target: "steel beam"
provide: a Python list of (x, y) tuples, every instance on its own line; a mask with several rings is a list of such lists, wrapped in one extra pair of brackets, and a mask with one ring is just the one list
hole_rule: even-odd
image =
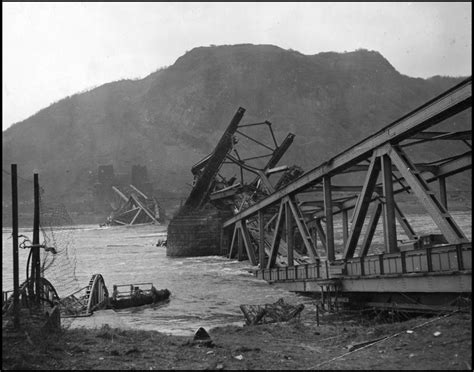
[[(289, 133), (285, 139), (282, 142), (275, 150), (272, 155), (265, 167), (264, 170), (265, 173), (270, 169), (276, 166), (288, 149), (292, 143), (294, 139), (295, 135), (291, 133)], [(256, 179), (249, 184), (253, 185), (257, 182), (258, 178)], [(276, 146), (276, 142), (275, 140), (275, 144)]]
[(149, 199), (147, 195), (146, 195), (136, 187), (134, 185), (130, 184), (129, 186), (136, 192), (140, 194), (144, 199)]
[(280, 204), (278, 215), (275, 227), (274, 236), (274, 237), (271, 248), (269, 259), (267, 264), (267, 268), (272, 268), (275, 264), (277, 254), (281, 238), (281, 231), (283, 222), (282, 215), (284, 212), (284, 205), (283, 200)]
[(428, 132), (426, 131), (417, 133), (410, 137), (412, 139), (422, 139), (457, 140), (472, 140), (472, 129), (467, 131), (449, 132)]
[(256, 259), (253, 246), (251, 242), (250, 236), (247, 227), (245, 220), (241, 221), (239, 221), (240, 225), (240, 229), (242, 236), (243, 242), (245, 246), (247, 254), (247, 256), (250, 262), (253, 266), (257, 265)]
[(348, 238), (348, 212), (347, 210), (343, 210), (342, 213), (342, 227), (343, 241), (343, 245), (345, 246), (347, 242)]
[[(356, 164), (342, 171), (341, 173), (364, 172), (368, 171), (369, 164)], [(437, 166), (435, 165), (428, 164), (424, 163), (417, 163), (416, 165), (418, 169), (424, 172), (430, 172), (434, 174), (437, 170)], [(396, 170), (395, 166), (392, 171)]]
[(395, 214), (397, 219), (404, 231), (408, 238), (413, 240), (417, 237), (415, 232), (402, 212), (396, 203), (395, 204)]
[(302, 213), (297, 204), (293, 196), (291, 196), (284, 199), (289, 206), (292, 213), (297, 226), (311, 261), (312, 262), (316, 262), (317, 256), (315, 245), (313, 244), (311, 236), (305, 220)]
[(243, 222), (239, 221), (236, 227), (237, 229), (237, 241), (238, 245), (237, 258), (238, 261), (242, 261), (243, 259), (243, 240), (242, 242), (243, 237), (241, 229), (242, 223)]
[(440, 177), (438, 180), (439, 184), (440, 200), (440, 201), (444, 207), (444, 208), (448, 209), (447, 195), (446, 186), (446, 177)]
[(126, 202), (128, 202), (129, 199), (116, 187), (114, 186), (112, 186), (112, 189)]
[(385, 222), (384, 227), (387, 229), (383, 231), (387, 239), (386, 249), (389, 253), (398, 252), (397, 243), (397, 238), (395, 216), (395, 204), (393, 191), (392, 174), (392, 165), (390, 159), (387, 155), (382, 155), (381, 157), (383, 181), (383, 189), (385, 202), (384, 215)]
[(230, 260), (232, 257), (233, 249), (234, 247), (235, 239), (237, 235), (238, 229), (237, 225), (235, 225), (233, 231), (233, 233), (230, 246), (228, 257)]
[(206, 199), (210, 191), (210, 188), (226, 156), (232, 147), (232, 137), (236, 130), (240, 121), (245, 113), (245, 109), (240, 106), (215, 148), (213, 152), (206, 162), (205, 167), (202, 171), (202, 173), (198, 178), (184, 206), (193, 208), (201, 206)]
[[(334, 192), (359, 192), (363, 189), (363, 185), (331, 185), (331, 191)], [(310, 189), (305, 190), (300, 193), (324, 192), (324, 187), (322, 186), (315, 186)], [(364, 167), (364, 171), (368, 171), (368, 165)]]
[(274, 203), (287, 195), (296, 193), (320, 180), (325, 174), (341, 172), (345, 169), (357, 164), (363, 159), (368, 157), (374, 149), (388, 143), (397, 143), (454, 115), (466, 109), (472, 105), (472, 79), (469, 78), (447, 91), (379, 131), (373, 135), (355, 145), (314, 169), (303, 175), (282, 189), (277, 191), (265, 199), (234, 216), (223, 224), (224, 227), (234, 224), (239, 219), (255, 214), (258, 210)]
[(361, 246), (361, 250), (359, 254), (360, 257), (365, 257), (369, 250), (379, 219), (382, 212), (382, 204), (379, 200), (375, 206), (372, 214), (368, 224), (367, 230), (364, 237), (364, 240)]
[[(455, 174), (460, 173), (468, 169), (472, 168), (472, 152), (470, 151), (463, 154), (457, 158), (452, 160), (447, 161), (439, 166), (436, 166), (437, 170), (434, 176), (430, 177), (425, 180), (427, 183), (431, 183), (437, 180), (441, 177), (445, 176), (446, 177), (451, 176)], [(344, 210), (352, 209), (356, 204), (356, 199), (352, 199), (342, 203), (339, 211), (335, 211), (334, 214), (336, 214)], [(407, 187), (399, 187), (394, 189), (394, 195), (399, 193), (411, 189), (408, 185)], [(319, 218), (324, 216), (324, 212), (318, 212), (312, 217)], [(415, 167), (420, 170), (416, 165)], [(373, 201), (377, 198), (375, 198), (371, 201)]]
[(285, 213), (286, 231), (287, 253), (288, 251), (287, 262), (288, 266), (290, 267), (294, 266), (294, 255), (293, 257), (294, 244), (292, 224), (292, 214), (290, 210), (290, 206), (289, 203), (285, 203)]
[(259, 233), (259, 265), (262, 270), (265, 266), (265, 238), (264, 219), (264, 215), (262, 210), (261, 209), (258, 213)]
[(420, 201), (426, 209), (448, 242), (452, 244), (457, 244), (469, 241), (448, 212), (442, 205), (434, 194), (429, 188), (426, 182), (421, 176), (419, 172), (410, 161), (406, 155), (399, 149), (392, 147), (388, 154), (406, 181)]
[[(345, 292), (382, 293), (409, 293), (413, 292), (424, 293), (472, 293), (472, 277), (471, 273), (466, 274), (461, 273), (457, 275), (425, 275), (421, 276), (403, 275), (392, 277), (364, 278), (345, 278), (341, 280), (341, 287), (340, 291), (343, 295)], [(279, 282), (277, 281), (268, 283), (279, 288), (295, 292), (320, 292), (322, 284), (318, 284), (318, 280), (290, 280), (292, 281)]]
[(448, 177), (466, 170), (472, 168), (472, 151), (469, 151), (456, 158), (445, 162), (438, 166), (436, 172), (434, 173), (434, 177), (429, 178), (426, 180), (428, 183), (433, 181), (441, 177)]
[(327, 255), (327, 251), (326, 236), (325, 232), (321, 224), (321, 219), (316, 219), (315, 221), (315, 225), (317, 233), (318, 234), (322, 245)]
[(324, 199), (324, 208), (326, 220), (326, 236), (327, 252), (327, 256), (329, 261), (335, 261), (334, 233), (333, 214), (332, 208), (331, 185), (331, 180), (329, 176), (323, 177)]
[(362, 192), (359, 196), (353, 216), (353, 221), (351, 225), (351, 231), (344, 252), (343, 257), (346, 259), (352, 257), (356, 248), (357, 244), (364, 222), (369, 204), (372, 197), (380, 170), (380, 158), (374, 155), (370, 164)]
[(416, 276), (408, 274), (391, 277), (363, 278), (356, 279), (346, 278), (342, 281), (342, 292), (394, 292), (405, 293), (410, 292), (439, 293), (443, 292), (450, 293), (470, 293), (472, 290), (472, 274), (465, 274), (461, 273), (457, 275), (424, 275)]

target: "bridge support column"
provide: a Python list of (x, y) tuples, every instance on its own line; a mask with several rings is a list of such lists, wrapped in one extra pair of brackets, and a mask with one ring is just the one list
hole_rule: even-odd
[(343, 246), (345, 246), (347, 242), (348, 238), (348, 211), (347, 209), (343, 209), (342, 212), (342, 224), (343, 242)]
[(259, 230), (259, 267), (262, 269), (266, 268), (265, 267), (265, 240), (264, 219), (264, 215), (262, 210), (259, 210), (258, 214)]
[(324, 206), (326, 222), (326, 240), (327, 256), (329, 261), (334, 261), (335, 259), (334, 237), (333, 214), (332, 207), (331, 184), (331, 177), (327, 176), (323, 178), (324, 200)]
[(385, 223), (385, 228), (384, 233), (386, 237), (386, 251), (390, 253), (398, 252), (397, 239), (395, 215), (395, 205), (393, 189), (392, 176), (392, 164), (390, 159), (388, 155), (382, 155), (381, 158), (382, 163), (383, 183), (383, 191), (385, 199), (384, 217)]
[(315, 222), (316, 234), (318, 235), (324, 250), (327, 252), (326, 235), (322, 226), (320, 217), (319, 218), (315, 220)]
[(286, 234), (287, 245), (288, 257), (287, 256), (288, 262), (288, 266), (290, 267), (294, 266), (294, 256), (293, 252), (294, 248), (293, 229), (292, 227), (293, 225), (291, 215), (290, 205), (286, 202), (285, 209)]

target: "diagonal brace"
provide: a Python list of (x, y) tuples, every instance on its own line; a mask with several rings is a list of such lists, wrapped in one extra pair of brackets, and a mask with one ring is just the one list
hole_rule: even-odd
[(379, 157), (374, 154), (372, 157), (364, 184), (361, 192), (359, 196), (357, 205), (353, 215), (353, 221), (351, 225), (351, 231), (347, 242), (345, 248), (343, 256), (344, 259), (351, 258), (353, 257), (361, 232), (367, 212), (372, 196), (376, 186), (378, 176), (380, 172), (381, 166)]
[(468, 242), (467, 238), (443, 205), (440, 202), (433, 191), (429, 188), (427, 183), (422, 177), (420, 173), (402, 150), (392, 146), (388, 153), (392, 161), (427, 211), (446, 239), (451, 244), (458, 244)]

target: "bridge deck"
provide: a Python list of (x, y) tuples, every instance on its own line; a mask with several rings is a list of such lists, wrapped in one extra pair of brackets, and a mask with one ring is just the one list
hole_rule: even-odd
[(329, 280), (337, 280), (341, 283), (340, 291), (345, 292), (439, 292), (466, 293), (471, 291), (472, 265), (472, 243), (447, 245), (394, 253), (387, 253), (362, 257), (356, 257), (346, 260), (337, 260), (330, 262), (323, 257), (319, 263), (255, 270), (255, 275), (259, 278), (297, 292), (319, 292), (322, 286), (327, 284)]

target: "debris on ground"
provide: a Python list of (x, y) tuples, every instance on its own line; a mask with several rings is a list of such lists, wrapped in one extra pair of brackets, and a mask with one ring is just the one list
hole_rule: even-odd
[(196, 332), (193, 338), (192, 345), (202, 346), (209, 347), (213, 347), (215, 346), (211, 338), (208, 333), (204, 328), (200, 327)]
[(247, 325), (255, 325), (260, 323), (267, 324), (265, 323), (286, 322), (298, 316), (304, 308), (304, 304), (293, 305), (285, 303), (283, 299), (280, 299), (273, 304), (257, 305), (240, 305), (241, 310), (245, 316)]

